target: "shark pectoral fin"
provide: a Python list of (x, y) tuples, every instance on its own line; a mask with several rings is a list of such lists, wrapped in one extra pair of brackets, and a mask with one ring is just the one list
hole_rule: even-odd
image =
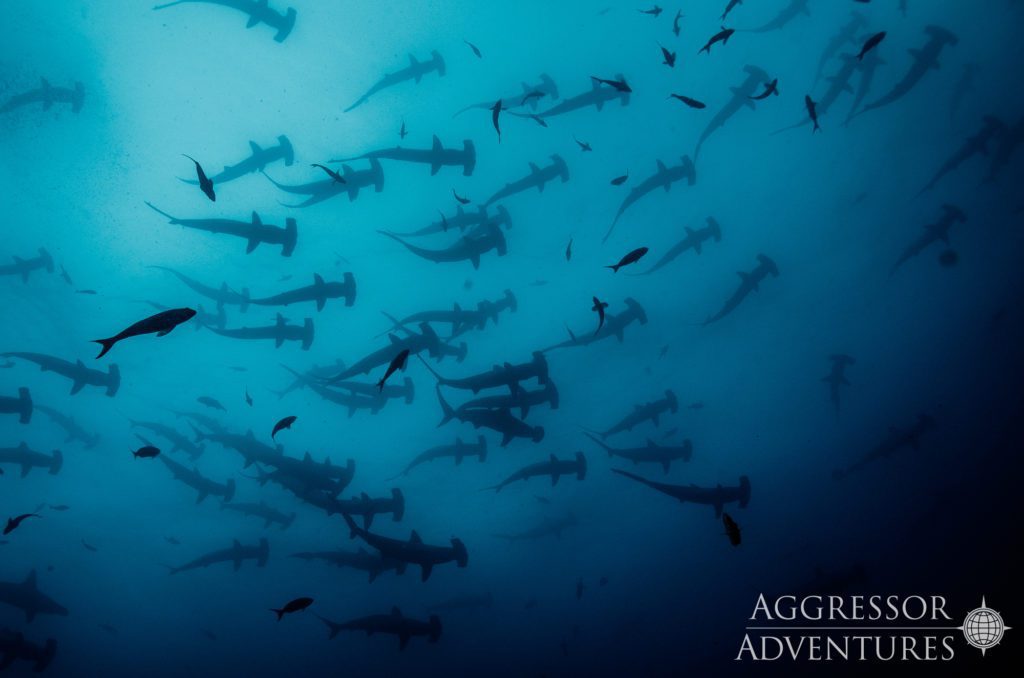
[(204, 490), (200, 490), (197, 497), (196, 504), (202, 503), (201, 502), (208, 496), (208, 492)]
[(82, 389), (86, 385), (84, 381), (79, 380), (75, 380), (72, 385), (70, 392), (71, 396), (75, 394), (82, 390)]
[(324, 308), (325, 302), (326, 301), (325, 297), (318, 297), (316, 301), (316, 305), (317, 309), (318, 312), (322, 310)]
[(257, 25), (260, 21), (258, 17), (254, 14), (255, 15), (251, 15), (246, 24), (246, 28), (251, 28)]
[(436, 175), (439, 170), (441, 166), (440, 163), (434, 162), (432, 162), (431, 167), (431, 176), (432, 176)]
[(432, 564), (423, 564), (422, 567), (422, 571), (421, 580), (425, 582), (429, 579), (433, 566)]
[(21, 477), (23, 478), (27, 476), (31, 469), (31, 465), (27, 464), (22, 464), (21, 469)]
[(246, 254), (248, 254), (254, 251), (260, 243), (260, 239), (255, 236), (249, 238), (247, 243)]
[(275, 338), (275, 348), (279, 348), (283, 344), (284, 340), (284, 337), (278, 334)]
[(474, 270), (478, 270), (480, 263), (480, 258), (479, 253), (474, 253), (470, 256), (470, 260), (473, 266)]
[(603, 108), (604, 104), (604, 100), (597, 100), (595, 104), (596, 110), (600, 112)]
[(662, 461), (662, 463), (663, 469), (666, 474), (670, 472), (670, 460), (666, 459)]
[(551, 476), (551, 485), (553, 486), (557, 485), (560, 478), (560, 474), (554, 473)]

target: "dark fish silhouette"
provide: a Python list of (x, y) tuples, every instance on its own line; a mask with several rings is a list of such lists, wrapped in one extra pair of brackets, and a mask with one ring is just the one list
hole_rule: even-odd
[(669, 95), (669, 98), (673, 98), (678, 100), (687, 106), (696, 109), (702, 109), (706, 108), (706, 104), (700, 101), (684, 95), (674, 93)]
[(482, 54), (478, 47), (472, 43), (466, 40), (462, 40), (466, 45), (470, 47), (470, 48), (477, 58), (482, 58)]
[(565, 255), (566, 261), (570, 261), (572, 257), (572, 252), (573, 238), (570, 238), (565, 251)]
[(216, 198), (213, 181), (208, 178), (199, 162), (190, 156), (183, 154), (183, 156), (193, 162), (195, 166), (200, 189), (210, 200), (215, 202)]
[(279, 420), (274, 426), (272, 430), (272, 439), (276, 439), (276, 433), (284, 429), (290, 429), (292, 425), (296, 420), (298, 416), (290, 415)]
[(34, 513), (29, 513), (27, 514), (22, 514), (8, 519), (3, 531), (3, 535), (7, 535), (19, 527), (22, 522), (28, 518), (33, 517), (39, 518), (43, 517)]
[(820, 130), (815, 102), (811, 98), (809, 95), (805, 95), (805, 106), (809, 116), (813, 124), (812, 134)]
[(388, 378), (397, 370), (404, 370), (410, 353), (410, 349), (404, 349), (392, 359), (384, 375), (377, 383), (378, 390), (382, 392)]
[(777, 78), (765, 84), (765, 90), (761, 94), (747, 97), (753, 100), (762, 100), (772, 95), (778, 96), (779, 94), (777, 86), (778, 80)]
[(631, 251), (621, 258), (617, 264), (604, 266), (607, 268), (611, 268), (616, 273), (621, 267), (635, 263), (641, 259), (648, 251), (648, 247), (641, 247)]
[(625, 79), (614, 80), (610, 79), (604, 79), (593, 76), (590, 76), (592, 80), (600, 84), (607, 85), (619, 92), (626, 93), (630, 93), (633, 91), (625, 80)]
[(327, 167), (321, 164), (314, 163), (310, 166), (318, 168), (324, 171), (335, 183), (339, 183), (343, 184), (347, 183), (346, 179), (338, 172)]
[(645, 10), (638, 10), (639, 13), (650, 15), (656, 18), (664, 11), (659, 5), (654, 5), (651, 9)]
[(865, 55), (880, 44), (886, 36), (886, 32), (883, 31), (871, 36), (862, 46), (860, 51), (857, 56), (858, 61), (862, 61)]
[(161, 451), (157, 447), (150, 445), (146, 445), (132, 452), (133, 458), (154, 458), (160, 455)]
[(663, 64), (671, 68), (674, 68), (676, 61), (676, 53), (669, 50), (659, 44), (662, 53), (663, 59)]
[(197, 402), (209, 408), (226, 412), (227, 410), (219, 401), (211, 397), (207, 396), (201, 396), (195, 399)]
[(710, 55), (711, 48), (715, 43), (720, 42), (724, 45), (726, 45), (730, 36), (734, 34), (735, 30), (726, 28), (722, 25), (721, 31), (713, 35), (699, 51), (698, 54), (706, 52)]
[(595, 330), (595, 334), (600, 331), (604, 324), (605, 318), (605, 310), (608, 306), (608, 302), (602, 302), (595, 296), (593, 299), (593, 305), (590, 309), (598, 313), (599, 319), (599, 323), (597, 329)]
[(627, 181), (629, 177), (628, 170), (627, 173), (614, 178), (610, 182), (611, 185), (617, 186), (621, 185)]
[[(461, 205), (465, 205), (471, 202), (471, 200), (459, 195), (453, 188), (452, 193), (455, 198)], [(443, 212), (441, 217), (444, 218)], [(445, 227), (443, 230), (447, 230)]]
[(303, 611), (312, 605), (315, 599), (308, 597), (302, 597), (292, 600), (287, 603), (280, 609), (269, 609), (277, 615), (277, 620), (280, 621), (283, 617), (286, 614)]
[(681, 24), (680, 22), (683, 17), (682, 11), (678, 10), (673, 20), (673, 25), (672, 29), (673, 33), (676, 37), (679, 37), (681, 29)]
[(741, 529), (728, 513), (722, 513), (722, 519), (725, 530), (725, 534), (728, 536), (730, 543), (734, 546), (739, 546), (741, 542)]
[(401, 124), (400, 133), (400, 139), (404, 139), (407, 135), (407, 130), (405, 121), (403, 120)]
[(499, 116), (501, 111), (504, 110), (502, 106), (502, 100), (499, 99), (491, 108), (492, 118), (492, 123), (497, 133), (499, 144), (501, 141), (501, 131), (499, 121)]
[(735, 6), (741, 4), (743, 0), (729, 0), (725, 8), (721, 17), (720, 16), (720, 21), (724, 21), (727, 16)]
[(582, 142), (575, 137), (573, 137), (575, 142), (577, 143), (580, 148), (582, 152), (590, 152), (593, 150), (591, 146), (588, 142)]
[(190, 308), (179, 308), (161, 312), (137, 322), (110, 338), (93, 340), (93, 342), (101, 344), (103, 350), (96, 356), (97, 360), (104, 355), (118, 342), (131, 337), (154, 333), (159, 337), (165, 336), (179, 325), (187, 321), (196, 315), (196, 311)]

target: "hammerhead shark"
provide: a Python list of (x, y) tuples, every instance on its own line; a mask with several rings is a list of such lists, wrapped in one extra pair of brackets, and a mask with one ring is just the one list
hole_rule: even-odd
[(260, 244), (276, 244), (282, 247), (281, 256), (289, 257), (293, 253), (297, 239), (297, 224), (295, 219), (287, 217), (285, 229), (263, 223), (257, 212), (253, 211), (250, 222), (222, 219), (179, 219), (159, 209), (147, 201), (149, 207), (169, 220), (171, 224), (198, 230), (235, 236), (247, 240), (246, 254), (251, 253)]
[(489, 371), (466, 377), (454, 379), (443, 377), (431, 368), (427, 366), (437, 379), (439, 385), (460, 389), (470, 390), (475, 394), (484, 389), (507, 387), (511, 393), (515, 393), (520, 387), (520, 382), (535, 378), (539, 384), (546, 384), (549, 380), (547, 361), (542, 352), (534, 352), (530, 362), (518, 364), (513, 364), (506, 362), (502, 365), (495, 364)]
[(707, 226), (696, 230), (684, 226), (686, 237), (671, 247), (651, 268), (639, 275), (647, 275), (667, 265), (684, 252), (692, 248), (697, 255), (701, 254), (703, 243), (709, 241), (720, 242), (721, 238), (720, 224), (712, 217), (707, 217)]
[(302, 287), (275, 295), (251, 300), (251, 304), (266, 306), (285, 306), (295, 303), (312, 301), (316, 303), (317, 310), (321, 311), (328, 299), (344, 298), (346, 307), (351, 307), (355, 301), (356, 293), (356, 286), (354, 276), (349, 272), (344, 272), (342, 282), (327, 282), (318, 274), (314, 273), (314, 281), (312, 285)]
[(428, 449), (416, 456), (404, 469), (399, 475), (403, 476), (408, 474), (416, 466), (442, 458), (454, 457), (455, 465), (460, 465), (465, 457), (478, 457), (481, 463), (487, 460), (487, 441), (481, 434), (475, 444), (471, 442), (464, 442), (460, 437), (452, 444), (436, 446)]
[(569, 180), (569, 172), (566, 163), (557, 153), (551, 156), (552, 163), (548, 166), (542, 169), (534, 163), (529, 163), (530, 173), (522, 178), (506, 184), (503, 188), (494, 193), (484, 204), (485, 208), (498, 201), (532, 188), (537, 188), (539, 193), (543, 193), (546, 184), (558, 178), (564, 183)]
[(195, 469), (190, 469), (170, 459), (165, 455), (161, 455), (157, 458), (166, 465), (175, 479), (195, 489), (198, 493), (196, 503), (201, 503), (208, 495), (220, 496), (225, 501), (229, 501), (233, 498), (235, 491), (235, 480), (231, 477), (223, 484), (211, 480), (202, 475)]
[[(218, 174), (209, 179), (216, 185), (222, 184), (234, 180), (251, 173), (264, 171), (268, 164), (282, 159), (287, 167), (294, 163), (294, 150), (287, 136), (280, 135), (277, 146), (264, 149), (253, 141), (249, 141), (251, 152), (250, 156), (236, 164), (227, 166)], [(181, 179), (185, 184), (198, 185), (198, 180), (186, 179)]]
[(81, 441), (86, 449), (93, 449), (98, 443), (101, 437), (98, 433), (90, 433), (77, 423), (74, 418), (65, 414), (54, 408), (38, 404), (33, 405), (35, 409), (47, 415), (52, 421), (65, 430), (67, 434), (65, 443), (76, 441)]
[(404, 573), (407, 566), (405, 562), (384, 558), (377, 553), (371, 553), (362, 548), (354, 552), (342, 550), (303, 552), (293, 554), (289, 557), (305, 560), (321, 560), (338, 568), (347, 567), (367, 572), (370, 584), (382, 573), (393, 569), (399, 574)]
[(553, 520), (548, 519), (538, 525), (519, 532), (509, 533), (496, 533), (491, 536), (511, 541), (535, 540), (550, 536), (560, 539), (563, 531), (579, 524), (578, 519), (574, 513), (570, 512)]
[(243, 468), (247, 468), (254, 463), (270, 465), (275, 464), (283, 454), (280, 448), (271, 446), (258, 440), (250, 429), (246, 434), (228, 433), (204, 433), (196, 432), (197, 442), (210, 441), (228, 449), (236, 451), (244, 460)]
[[(450, 354), (446, 349), (444, 343), (432, 328), (427, 323), (421, 323), (419, 327), (420, 333), (409, 332), (406, 337), (400, 337), (396, 334), (388, 334), (389, 345), (375, 351), (327, 380), (327, 384), (334, 384), (361, 374), (366, 374), (374, 369), (388, 364), (395, 355), (403, 350), (408, 349), (411, 355), (426, 351), (430, 356), (440, 360), (446, 355)], [(466, 354), (466, 346), (463, 342), (455, 349), (454, 356), (458, 362), (462, 361)]]
[(243, 288), (241, 292), (237, 292), (230, 288), (223, 282), (219, 288), (206, 285), (169, 267), (150, 265), (149, 267), (167, 272), (171, 274), (193, 291), (216, 302), (218, 309), (228, 306), (238, 306), (241, 312), (246, 312), (250, 303), (250, 297), (248, 288)]
[(16, 632), (5, 629), (0, 629), (0, 671), (7, 669), (18, 659), (33, 663), (33, 671), (37, 673), (44, 672), (56, 655), (57, 649), (57, 640), (49, 637), (42, 646), (26, 639), (21, 631)]
[(269, 544), (267, 538), (261, 538), (257, 546), (244, 546), (237, 540), (233, 540), (232, 546), (224, 549), (216, 550), (201, 556), (180, 566), (168, 568), (172, 575), (184, 571), (208, 567), (216, 564), (229, 562), (233, 564), (234, 571), (238, 571), (244, 560), (255, 560), (257, 567), (264, 567), (269, 557)]
[(37, 583), (36, 571), (32, 569), (24, 581), (18, 582), (0, 582), (0, 603), (20, 609), (25, 615), (26, 622), (31, 623), (37, 615), (45, 615), (68, 616), (67, 609), (39, 590)]
[(488, 428), (502, 434), (501, 447), (507, 446), (513, 438), (525, 438), (537, 443), (544, 439), (545, 433), (544, 427), (538, 426), (531, 426), (514, 416), (509, 409), (453, 409), (442, 396), (440, 386), (437, 386), (437, 395), (444, 415), (438, 425), (442, 425), (453, 419), (470, 424), (475, 428)]
[(405, 500), (402, 491), (397, 488), (392, 488), (390, 497), (383, 497), (373, 498), (364, 492), (357, 496), (350, 499), (334, 499), (329, 514), (339, 513), (350, 516), (362, 516), (364, 529), (369, 529), (376, 515), (391, 513), (393, 522), (400, 522), (404, 516), (405, 506)]
[(264, 528), (268, 528), (277, 523), (284, 531), (295, 521), (296, 513), (286, 514), (272, 507), (262, 500), (258, 503), (246, 502), (226, 502), (221, 504), (221, 509), (236, 511), (244, 516), (257, 517), (264, 521)]
[(69, 103), (71, 107), (71, 112), (76, 114), (81, 110), (84, 99), (84, 85), (80, 82), (75, 82), (73, 89), (52, 86), (45, 78), (40, 78), (40, 87), (12, 96), (0, 109), (0, 113), (6, 113), (34, 103), (41, 103), (44, 110), (48, 110), (56, 103)]
[(624, 301), (627, 309), (615, 314), (606, 313), (604, 326), (596, 333), (575, 334), (570, 331), (570, 339), (544, 349), (545, 352), (561, 348), (585, 346), (610, 337), (616, 337), (620, 342), (624, 340), (624, 329), (634, 322), (638, 322), (641, 326), (647, 324), (648, 318), (644, 308), (634, 299), (628, 296)]
[(0, 396), (0, 413), (13, 414), (17, 414), (19, 418), (19, 423), (24, 424), (30, 423), (34, 409), (30, 391), (27, 387), (20, 387), (16, 397), (6, 396)]
[(909, 70), (902, 79), (895, 85), (891, 91), (877, 100), (867, 105), (856, 114), (858, 116), (869, 111), (886, 106), (900, 99), (913, 89), (916, 84), (931, 70), (939, 68), (939, 56), (947, 45), (954, 46), (958, 43), (958, 39), (952, 32), (937, 26), (928, 26), (925, 30), (929, 37), (925, 45), (920, 49), (911, 49), (910, 53), (913, 58), (913, 62)]
[(175, 1), (155, 6), (153, 10), (160, 10), (165, 8), (188, 3), (201, 3), (217, 5), (234, 9), (248, 15), (247, 28), (251, 28), (262, 23), (276, 30), (274, 40), (280, 43), (286, 39), (294, 27), (297, 14), (295, 8), (290, 8), (282, 15), (269, 8), (268, 0), (175, 0)]
[(535, 477), (550, 477), (552, 486), (557, 485), (561, 475), (575, 475), (578, 481), (586, 478), (587, 463), (583, 453), (578, 451), (573, 459), (560, 460), (552, 453), (546, 461), (527, 465), (518, 470), (496, 485), (485, 489), (493, 489), (498, 492), (511, 483), (521, 480), (525, 481)]
[(644, 446), (627, 448), (614, 448), (607, 445), (600, 439), (588, 433), (587, 436), (606, 451), (610, 457), (618, 457), (632, 461), (636, 464), (643, 463), (656, 463), (662, 466), (666, 475), (670, 470), (671, 462), (677, 460), (688, 462), (692, 455), (692, 444), (690, 440), (684, 440), (682, 445), (660, 445), (648, 438)]
[(371, 615), (354, 619), (344, 622), (334, 622), (318, 615), (317, 616), (329, 629), (330, 639), (335, 638), (340, 631), (362, 631), (369, 635), (376, 633), (390, 634), (398, 636), (400, 642), (399, 649), (404, 650), (412, 636), (426, 636), (429, 642), (434, 643), (438, 641), (442, 633), (442, 627), (439, 617), (432, 614), (426, 622), (410, 618), (403, 615), (398, 607), (393, 607), (390, 614)]
[(830, 392), (830, 399), (838, 416), (840, 409), (840, 392), (841, 386), (850, 384), (845, 375), (845, 370), (850, 365), (855, 364), (856, 360), (850, 356), (842, 354), (834, 354), (829, 356), (832, 366), (829, 374), (822, 378), (822, 381), (829, 384)]
[(110, 364), (106, 373), (86, 367), (81, 360), (77, 360), (73, 363), (50, 355), (30, 352), (9, 352), (0, 354), (0, 356), (16, 358), (37, 364), (43, 372), (52, 372), (72, 380), (71, 395), (76, 394), (88, 385), (104, 388), (108, 397), (112, 397), (116, 395), (120, 385), (120, 371), (116, 364)]
[(488, 222), (493, 222), (508, 229), (513, 226), (508, 212), (504, 206), (500, 205), (496, 207), (497, 214), (491, 214), (482, 206), (475, 212), (464, 210), (463, 205), (458, 205), (454, 215), (448, 216), (442, 215), (442, 219), (414, 231), (404, 232), (391, 232), (395, 235), (403, 237), (416, 237), (445, 232), (454, 229), (464, 231), (468, 228), (478, 227)]
[(431, 165), (431, 176), (436, 174), (442, 166), (462, 166), (464, 176), (471, 176), (475, 168), (476, 161), (475, 146), (472, 140), (467, 139), (463, 141), (463, 149), (444, 148), (438, 137), (434, 135), (432, 139), (432, 147), (428, 149), (414, 149), (404, 148), (400, 146), (388, 149), (381, 149), (350, 158), (334, 159), (331, 163), (345, 162), (357, 159), (385, 159)]
[(661, 415), (667, 412), (676, 413), (678, 409), (678, 399), (672, 390), (666, 390), (664, 398), (641, 404), (635, 405), (633, 410), (618, 422), (599, 434), (603, 440), (620, 432), (631, 431), (635, 427), (650, 420), (654, 426), (658, 426)]
[(713, 487), (699, 487), (695, 485), (676, 485), (651, 481), (631, 473), (617, 469), (612, 469), (614, 473), (625, 476), (660, 492), (676, 499), (682, 503), (693, 503), (709, 505), (715, 509), (715, 518), (720, 518), (725, 503), (738, 502), (739, 508), (745, 508), (749, 502), (751, 485), (747, 476), (740, 476), (738, 486), (732, 487), (724, 487), (720, 485)]
[(864, 16), (858, 12), (852, 12), (849, 19), (827, 43), (819, 58), (814, 79), (815, 87), (822, 76), (826, 64), (846, 46), (855, 43), (860, 33), (865, 27), (867, 22)]
[(377, 231), (396, 241), (418, 257), (437, 263), (469, 261), (475, 270), (479, 269), (481, 256), (493, 249), (499, 257), (507, 255), (507, 242), (501, 228), (494, 222), (488, 221), (466, 234), (460, 237), (457, 241), (443, 249), (428, 249), (411, 244), (402, 238), (386, 231)]
[(765, 24), (757, 28), (749, 29), (739, 29), (743, 32), (761, 33), (779, 30), (801, 15), (810, 15), (808, 8), (809, 0), (790, 0), (789, 4), (782, 9), (776, 16)]
[(446, 67), (443, 57), (436, 51), (431, 51), (431, 60), (420, 62), (412, 54), (408, 55), (409, 63), (407, 67), (386, 75), (375, 84), (353, 104), (346, 108), (344, 112), (349, 112), (367, 101), (375, 94), (380, 91), (407, 81), (414, 81), (418, 84), (423, 76), (436, 71), (441, 78), (446, 74)]
[(775, 278), (780, 274), (774, 261), (761, 253), (758, 257), (758, 266), (748, 273), (740, 271), (738, 274), (742, 281), (734, 293), (717, 313), (705, 320), (703, 324), (707, 325), (719, 320), (735, 310), (750, 293), (758, 290), (761, 282), (770, 275)]
[(890, 276), (908, 260), (918, 255), (932, 244), (940, 241), (945, 243), (949, 242), (948, 233), (954, 224), (967, 222), (967, 216), (958, 206), (946, 204), (942, 206), (943, 214), (936, 223), (926, 225), (924, 232), (907, 246), (890, 271)]
[(850, 473), (861, 469), (869, 463), (882, 459), (888, 458), (905, 447), (919, 449), (921, 436), (935, 427), (935, 419), (926, 413), (918, 414), (917, 420), (908, 430), (902, 430), (895, 427), (891, 427), (886, 438), (878, 445), (867, 453), (860, 459), (849, 465), (844, 469), (836, 469), (833, 473), (833, 478), (839, 480), (845, 477)]
[(611, 235), (618, 221), (626, 210), (646, 195), (658, 188), (662, 188), (667, 193), (673, 183), (686, 179), (690, 187), (696, 183), (696, 172), (692, 161), (687, 156), (683, 156), (678, 166), (668, 167), (660, 160), (656, 161), (657, 172), (633, 187), (622, 203), (601, 242), (606, 242)]
[[(517, 108), (527, 106), (535, 112), (539, 104), (539, 100), (544, 97), (554, 100), (559, 99), (559, 91), (553, 80), (546, 74), (539, 75), (540, 81), (533, 86), (525, 82), (521, 83), (521, 91), (505, 97), (500, 97), (506, 108)], [(469, 105), (455, 113), (453, 117), (473, 109), (488, 109), (492, 107), (495, 99), (493, 98), (488, 101)]]
[(398, 329), (410, 324), (423, 322), (445, 324), (450, 325), (450, 331), (448, 339), (454, 338), (472, 329), (482, 329), (486, 326), (487, 320), (491, 320), (496, 324), (498, 320), (500, 311), (507, 308), (514, 312), (517, 308), (517, 301), (511, 290), (505, 290), (505, 297), (494, 302), (486, 300), (479, 302), (476, 309), (463, 309), (458, 303), (454, 303), (452, 308), (447, 310), (442, 309), (423, 311), (411, 314), (399, 320), (385, 313), (393, 325), (392, 330)]
[(22, 441), (17, 447), (9, 448), (0, 448), (0, 463), (21, 466), (21, 477), (25, 477), (33, 468), (40, 468), (47, 469), (50, 475), (55, 475), (60, 472), (63, 462), (63, 456), (60, 450), (54, 450), (50, 456), (32, 450)]
[(1024, 142), (1024, 117), (1022, 117), (1005, 131), (998, 139), (998, 144), (992, 156), (988, 172), (984, 181), (990, 183), (995, 181), (1003, 169), (1009, 162), (1015, 152)]
[(380, 193), (384, 187), (384, 178), (382, 164), (375, 158), (370, 158), (368, 170), (354, 170), (347, 164), (342, 164), (340, 174), (345, 179), (344, 183), (336, 181), (332, 178), (300, 184), (283, 184), (273, 179), (264, 171), (263, 175), (278, 188), (289, 193), (309, 196), (306, 200), (297, 204), (282, 204), (287, 207), (294, 208), (304, 208), (324, 201), (337, 195), (347, 194), (350, 202), (357, 198), (361, 189), (373, 187), (375, 192)]
[(918, 194), (919, 195), (933, 188), (944, 176), (958, 167), (964, 162), (977, 155), (988, 155), (990, 151), (989, 146), (990, 142), (997, 139), (1007, 131), (1006, 125), (1000, 120), (992, 116), (984, 116), (981, 129), (975, 134), (969, 137), (966, 141), (938, 170)]
[(314, 338), (314, 325), (311, 318), (305, 318), (302, 325), (290, 325), (284, 317), (278, 313), (274, 325), (253, 327), (225, 328), (209, 327), (211, 331), (222, 336), (236, 339), (251, 340), (261, 340), (270, 339), (274, 341), (275, 348), (279, 348), (285, 341), (300, 341), (302, 350), (308, 350), (312, 345)]
[(548, 380), (541, 389), (533, 391), (520, 387), (513, 393), (504, 394), (474, 398), (461, 404), (456, 410), (461, 411), (479, 409), (493, 410), (498, 409), (519, 409), (521, 417), (525, 419), (532, 408), (544, 404), (549, 405), (551, 409), (559, 409), (559, 393), (553, 381)]
[(434, 566), (448, 562), (456, 562), (458, 567), (465, 568), (468, 564), (468, 552), (462, 541), (456, 537), (451, 538), (451, 547), (425, 544), (414, 529), (408, 541), (384, 537), (359, 527), (349, 515), (343, 514), (343, 518), (349, 527), (353, 538), (357, 537), (378, 551), (383, 557), (421, 566), (421, 578), (424, 582), (428, 580)]
[(722, 127), (734, 115), (745, 106), (755, 110), (757, 102), (751, 98), (764, 83), (769, 81), (770, 77), (764, 70), (752, 65), (746, 65), (743, 70), (747, 73), (747, 78), (737, 87), (731, 87), (732, 97), (712, 119), (702, 133), (695, 148), (694, 159), (698, 157), (702, 146), (713, 133)]
[[(593, 106), (600, 112), (606, 103), (617, 100), (624, 106), (629, 105), (631, 93), (610, 87), (605, 87), (599, 82), (591, 79), (591, 88), (587, 91), (578, 95), (564, 99), (562, 102), (536, 115), (542, 119), (546, 119), (588, 107)], [(616, 74), (615, 79), (619, 81), (624, 81), (624, 77), (620, 74)]]
[(13, 275), (20, 276), (23, 282), (27, 282), (31, 273), (36, 270), (45, 270), (52, 273), (54, 269), (53, 261), (51, 256), (45, 248), (39, 248), (39, 252), (38, 256), (26, 259), (16, 256), (12, 257), (14, 264), (0, 265), (0, 276)]

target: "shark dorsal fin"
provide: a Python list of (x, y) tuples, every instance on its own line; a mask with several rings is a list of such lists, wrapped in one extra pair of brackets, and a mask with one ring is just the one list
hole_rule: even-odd
[(262, 222), (257, 212), (253, 210), (251, 218), (252, 225), (257, 226), (261, 226)]
[(442, 143), (436, 135), (433, 135), (432, 140), (432, 151), (439, 151), (443, 149)]
[(540, 172), (540, 170), (539, 166), (532, 162), (531, 162), (529, 163), (528, 163), (531, 170), (531, 174), (536, 174)]
[(416, 66), (420, 63), (419, 62), (414, 55), (410, 53), (408, 56), (410, 66)]
[(257, 154), (262, 152), (262, 148), (255, 142), (250, 140), (249, 144), (251, 149), (254, 154)]
[(45, 77), (41, 77), (40, 80), (42, 89), (46, 90), (50, 89), (51, 86), (49, 82)]
[(369, 496), (366, 492), (362, 492), (360, 495), (361, 499), (365, 501), (369, 501)]
[(650, 438), (646, 438), (646, 443), (648, 448), (653, 448), (657, 447), (656, 443)]
[(396, 344), (400, 343), (400, 339), (397, 335), (393, 333), (389, 333), (388, 336), (389, 340), (392, 344)]
[(549, 456), (549, 460), (553, 463), (558, 461), (556, 456), (554, 454), (550, 454)]
[(412, 530), (410, 538), (411, 543), (421, 544), (422, 540), (420, 536), (416, 530)]
[(27, 576), (22, 585), (32, 589), (37, 589), (36, 578), (36, 570), (32, 569)]
[(318, 273), (314, 273), (314, 283), (319, 286), (324, 284), (324, 280), (323, 279)]
[(308, 451), (304, 453), (303, 461), (306, 462), (311, 462), (313, 461), (311, 456), (309, 452)]
[(657, 162), (657, 166), (659, 173), (667, 171), (667, 167), (660, 159), (655, 162)]

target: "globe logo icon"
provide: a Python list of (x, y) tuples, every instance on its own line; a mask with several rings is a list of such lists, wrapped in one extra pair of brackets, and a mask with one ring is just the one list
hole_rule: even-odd
[(980, 607), (969, 612), (966, 617), (961, 628), (965, 638), (969, 644), (981, 650), (983, 655), (989, 649), (999, 644), (1004, 634), (1011, 627), (1006, 627), (1000, 614), (994, 610), (988, 608), (983, 597)]

